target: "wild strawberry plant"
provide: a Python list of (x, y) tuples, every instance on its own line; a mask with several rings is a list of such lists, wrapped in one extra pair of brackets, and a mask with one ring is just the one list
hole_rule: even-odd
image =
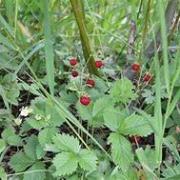
[[(179, 111), (180, 87), (180, 66), (178, 46), (178, 24), (179, 20), (177, 0), (172, 0), (165, 2), (161, 0), (155, 1), (140, 2), (136, 0), (132, 2), (122, 1), (82, 1), (78, 0), (62, 1), (50, 1), (20, 0), (16, 1), (4, 0), (0, 2), (1, 8), (0, 23), (1, 27), (0, 36), (0, 130), (1, 134), (0, 143), (0, 179), (47, 180), (59, 179), (76, 180), (82, 179), (87, 180), (105, 180), (174, 179), (180, 179), (180, 157), (179, 152), (180, 132)], [(145, 48), (148, 41), (150, 45)]]

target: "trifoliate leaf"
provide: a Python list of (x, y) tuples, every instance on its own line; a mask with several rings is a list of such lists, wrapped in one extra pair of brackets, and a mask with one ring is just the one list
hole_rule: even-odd
[(56, 170), (54, 174), (56, 176), (70, 175), (71, 174), (75, 171), (76, 171), (76, 170), (78, 166), (78, 160), (76, 156), (72, 153), (68, 152), (64, 152), (57, 154), (53, 160), (53, 165), (55, 166)]
[(25, 170), (23, 180), (45, 180), (46, 178), (45, 170), (46, 170), (43, 163), (41, 162), (36, 162), (33, 166), (26, 171)]
[(94, 171), (96, 168), (97, 158), (95, 154), (91, 151), (89, 150), (83, 149), (82, 151), (81, 149), (79, 156), (80, 156), (79, 160), (79, 164), (82, 169), (85, 170), (90, 171)]
[[(118, 132), (125, 135), (133, 135), (146, 136), (152, 133), (153, 131), (153, 130), (148, 120), (145, 118), (139, 115), (133, 114), (131, 115), (125, 119), (124, 119), (122, 124), (124, 125), (120, 126)], [(152, 118), (149, 120), (153, 121), (153, 118)]]
[(68, 135), (64, 134), (55, 134), (57, 135), (53, 137), (53, 141), (55, 145), (59, 150), (64, 151), (68, 151), (68, 152), (70, 151), (76, 153), (78, 153), (80, 149), (79, 141), (76, 137), (75, 139), (74, 137), (67, 134)]
[(134, 159), (130, 142), (124, 137), (120, 135), (117, 133), (111, 133), (108, 139), (108, 142), (111, 143), (111, 154), (114, 162), (118, 165), (119, 165), (122, 170), (123, 171), (127, 171)]
[(34, 161), (26, 155), (24, 154), (26, 153), (21, 152), (17, 152), (16, 154), (12, 156), (10, 162), (10, 166), (16, 171), (14, 172), (18, 172), (23, 171), (34, 163)]
[(110, 94), (114, 100), (116, 102), (127, 103), (131, 100), (134, 100), (137, 96), (135, 92), (134, 91), (135, 87), (133, 85), (131, 81), (126, 78), (122, 78), (124, 79), (117, 80), (113, 85), (111, 89)]

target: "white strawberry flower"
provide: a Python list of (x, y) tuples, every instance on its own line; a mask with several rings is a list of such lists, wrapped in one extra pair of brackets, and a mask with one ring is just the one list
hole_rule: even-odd
[(21, 118), (18, 118), (14, 119), (15, 124), (19, 126), (21, 125), (22, 121), (22, 119)]
[(22, 109), (20, 115), (20, 116), (24, 116), (25, 117), (29, 115), (31, 112), (32, 114), (33, 109), (32, 111), (32, 108), (28, 107), (22, 107)]

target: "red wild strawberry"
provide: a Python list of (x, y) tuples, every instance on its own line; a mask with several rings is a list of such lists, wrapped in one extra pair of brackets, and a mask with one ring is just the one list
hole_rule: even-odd
[(95, 81), (92, 79), (87, 79), (86, 84), (87, 86), (92, 88), (93, 87), (95, 86)]
[(140, 64), (136, 63), (134, 63), (131, 65), (131, 69), (135, 72), (136, 72), (136, 73), (140, 71), (141, 67), (140, 68)]
[(105, 65), (104, 64), (101, 60), (96, 60), (98, 61), (95, 61), (95, 64), (96, 68), (100, 68)]
[(80, 74), (78, 72), (74, 70), (74, 71), (71, 72), (71, 75), (74, 77), (76, 77)]
[(152, 79), (152, 75), (149, 73), (145, 73), (144, 78), (143, 76), (143, 81), (146, 82), (150, 82)]
[(71, 58), (70, 61), (70, 65), (73, 66), (74, 66), (78, 63), (77, 58)]
[(80, 103), (85, 106), (88, 106), (90, 104), (91, 100), (89, 96), (81, 96), (80, 99)]

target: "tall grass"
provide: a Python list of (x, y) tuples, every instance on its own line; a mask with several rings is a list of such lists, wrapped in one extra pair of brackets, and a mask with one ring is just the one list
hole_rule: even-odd
[(164, 70), (164, 74), (166, 86), (166, 88), (169, 96), (170, 89), (169, 76), (169, 69), (168, 54), (168, 50), (167, 37), (167, 33), (165, 17), (165, 11), (164, 4), (162, 0), (158, 0), (158, 5), (160, 21), (161, 34), (162, 44), (163, 60)]
[(55, 70), (54, 65), (54, 60), (53, 43), (53, 38), (51, 30), (50, 16), (49, 7), (49, 0), (45, 0), (41, 3), (43, 4), (44, 20), (44, 27), (45, 45), (45, 53), (46, 65), (47, 77), (48, 83), (50, 90), (51, 94), (54, 94), (54, 84), (55, 86), (54, 75)]
[[(160, 18), (161, 38), (161, 47), (163, 55), (162, 57), (163, 61), (163, 66), (165, 82), (167, 92), (168, 96), (168, 100), (165, 114), (162, 113), (161, 94), (161, 86), (162, 78), (160, 72), (160, 60), (158, 57), (157, 51), (156, 50), (155, 60), (154, 58), (155, 63), (156, 81), (155, 85), (156, 93), (156, 102), (155, 106), (154, 115), (155, 117), (157, 122), (156, 127), (158, 133), (155, 133), (155, 145), (157, 162), (159, 165), (159, 169), (162, 162), (162, 153), (163, 139), (167, 122), (168, 119), (173, 110), (174, 110), (175, 106), (180, 98), (180, 88), (177, 92), (173, 99), (173, 91), (175, 83), (178, 78), (180, 74), (180, 66), (177, 66), (176, 72), (173, 74), (175, 74), (170, 85), (170, 82), (169, 69), (168, 52), (167, 34), (165, 16), (165, 12), (164, 5), (162, 0), (158, 0), (157, 5), (158, 11), (157, 11)], [(176, 56), (175, 60), (178, 62), (179, 53), (177, 53)], [(154, 41), (155, 39), (155, 34), (154, 36)]]

